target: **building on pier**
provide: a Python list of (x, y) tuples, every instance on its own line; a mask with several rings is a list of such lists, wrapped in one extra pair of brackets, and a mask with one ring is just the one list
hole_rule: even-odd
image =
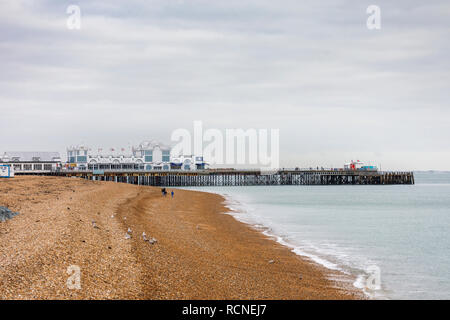
[(111, 148), (107, 149), (99, 148), (95, 151), (83, 145), (74, 146), (67, 148), (67, 161), (66, 168), (70, 170), (128, 170), (151, 171), (188, 170), (204, 169), (206, 165), (201, 156), (182, 156), (172, 157), (170, 147), (164, 144), (154, 141), (144, 141), (137, 146), (125, 148)]
[(179, 155), (181, 156), (172, 157), (171, 160), (171, 169), (174, 170), (183, 170), (187, 171), (192, 170), (202, 170), (206, 169), (207, 163), (204, 162), (203, 156), (185, 155)]
[(4, 154), (0, 156), (0, 164), (6, 165), (10, 165), (14, 173), (21, 173), (38, 174), (47, 173), (60, 170), (62, 165), (61, 162), (61, 158), (59, 152), (4, 152)]
[(378, 170), (377, 166), (373, 165), (364, 165), (364, 163), (359, 160), (355, 161), (352, 160), (350, 163), (346, 163), (344, 166), (344, 170), (355, 170), (372, 171), (376, 171)]

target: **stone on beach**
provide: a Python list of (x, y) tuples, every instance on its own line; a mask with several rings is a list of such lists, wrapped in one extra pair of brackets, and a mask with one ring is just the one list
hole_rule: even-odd
[(15, 216), (19, 214), (18, 212), (14, 212), (7, 208), (8, 207), (0, 206), (0, 221), (3, 222), (14, 217)]

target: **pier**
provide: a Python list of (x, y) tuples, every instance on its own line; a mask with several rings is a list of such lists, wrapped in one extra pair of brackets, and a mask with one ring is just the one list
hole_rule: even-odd
[(180, 170), (160, 171), (142, 171), (124, 170), (118, 171), (110, 170), (68, 171), (52, 172), (48, 175), (53, 175), (73, 177), (78, 177), (91, 180), (102, 181), (110, 181), (142, 185), (166, 187), (201, 186), (241, 186), (274, 185), (394, 185), (398, 184), (409, 185), (414, 184), (414, 177), (413, 172), (395, 172), (373, 171), (343, 170), (290, 170), (286, 169), (269, 172), (263, 172), (259, 170), (224, 170), (217, 169), (213, 170), (207, 170), (185, 171)]

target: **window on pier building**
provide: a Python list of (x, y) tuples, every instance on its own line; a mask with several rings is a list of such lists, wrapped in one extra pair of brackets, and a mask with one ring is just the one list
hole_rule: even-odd
[(77, 156), (77, 162), (79, 162), (83, 163), (87, 162), (87, 157), (85, 156)]
[(163, 150), (162, 153), (162, 161), (165, 162), (169, 162), (170, 160), (170, 150)]
[(32, 165), (30, 164), (24, 164), (24, 170), (28, 170), (26, 171), (31, 170), (32, 170)]
[(153, 162), (153, 150), (148, 150), (144, 151), (144, 161), (147, 162)]
[(44, 170), (49, 171), (53, 170), (52, 169), (52, 164), (44, 164)]
[(34, 164), (33, 167), (34, 170), (42, 170), (42, 164)]
[[(164, 165), (163, 168), (163, 170), (169, 170), (169, 166), (168, 165)], [(164, 161), (164, 160), (163, 159), (163, 161)]]

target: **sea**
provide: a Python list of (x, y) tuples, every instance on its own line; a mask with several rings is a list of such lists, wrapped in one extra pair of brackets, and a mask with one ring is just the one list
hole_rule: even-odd
[(218, 193), (224, 196), (226, 205), (236, 219), (259, 228), (282, 244), (291, 248), (296, 254), (307, 257), (331, 270), (338, 270), (354, 279), (353, 285), (364, 292), (368, 297), (376, 299), (450, 299), (450, 172), (425, 171), (427, 172), (415, 172), (415, 185), (352, 185), (330, 186), (259, 186), (237, 187), (197, 187), (188, 189)]

